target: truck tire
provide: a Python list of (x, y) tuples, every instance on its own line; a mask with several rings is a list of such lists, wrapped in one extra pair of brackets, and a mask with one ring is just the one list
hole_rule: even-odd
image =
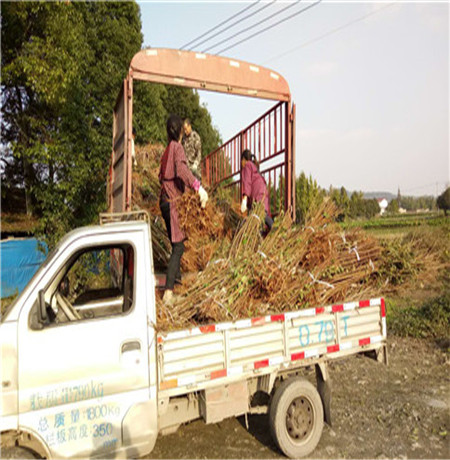
[(323, 407), (319, 393), (313, 385), (306, 380), (298, 378), (292, 378), (283, 382), (277, 389), (270, 405), (269, 419), (272, 436), (282, 452), (290, 458), (299, 458), (309, 455), (316, 447), (320, 439), (323, 428)]
[(23, 447), (16, 446), (12, 447), (6, 447), (1, 449), (1, 459), (36, 459), (41, 457), (36, 455), (30, 450)]

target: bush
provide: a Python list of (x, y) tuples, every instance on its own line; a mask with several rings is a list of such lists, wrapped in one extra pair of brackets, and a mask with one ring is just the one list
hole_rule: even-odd
[(417, 251), (413, 244), (404, 238), (402, 239), (387, 240), (382, 242), (382, 261), (380, 265), (378, 273), (382, 281), (387, 280), (391, 286), (398, 286), (412, 279), (416, 279), (419, 273), (425, 268), (424, 263), (417, 255)]
[(429, 300), (421, 305), (403, 305), (390, 299), (387, 300), (387, 320), (388, 332), (397, 335), (405, 337), (443, 339), (450, 337), (450, 289), (442, 295)]
[(1, 308), (1, 314), (3, 317), (3, 315), (11, 304), (15, 301), (18, 296), (18, 290), (16, 290), (16, 293), (11, 296), (3, 298), (0, 300)]

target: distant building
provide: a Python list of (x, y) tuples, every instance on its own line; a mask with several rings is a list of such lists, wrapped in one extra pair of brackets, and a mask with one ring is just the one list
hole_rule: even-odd
[(384, 214), (387, 208), (388, 204), (388, 202), (386, 198), (378, 198), (377, 201), (380, 208), (380, 214)]

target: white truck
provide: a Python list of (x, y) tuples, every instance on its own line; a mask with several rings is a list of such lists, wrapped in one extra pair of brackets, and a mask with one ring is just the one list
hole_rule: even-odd
[[(37, 456), (49, 458), (137, 458), (152, 451), (158, 435), (171, 433), (182, 424), (201, 418), (207, 423), (214, 423), (228, 417), (269, 412), (271, 432), (281, 451), (291, 458), (310, 454), (320, 440), (324, 421), (329, 422), (331, 390), (327, 368), (327, 362), (362, 353), (386, 363), (386, 320), (384, 299), (374, 299), (315, 308), (167, 332), (156, 329), (155, 279), (149, 226), (143, 213), (129, 213), (122, 215), (102, 215), (100, 225), (78, 229), (67, 234), (52, 252), (21, 294), (2, 317), (0, 328), (2, 381), (0, 419), (3, 458), (33, 458)], [(316, 387), (301, 376), (306, 366), (315, 366), (317, 381)]]

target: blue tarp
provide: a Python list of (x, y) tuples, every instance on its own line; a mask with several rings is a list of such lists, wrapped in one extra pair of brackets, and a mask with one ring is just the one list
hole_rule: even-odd
[(21, 292), (46, 258), (47, 248), (44, 242), (45, 254), (38, 247), (38, 240), (34, 238), (28, 238), (26, 239), (15, 239), (0, 241), (1, 279), (1, 286), (0, 297), (4, 298)]

